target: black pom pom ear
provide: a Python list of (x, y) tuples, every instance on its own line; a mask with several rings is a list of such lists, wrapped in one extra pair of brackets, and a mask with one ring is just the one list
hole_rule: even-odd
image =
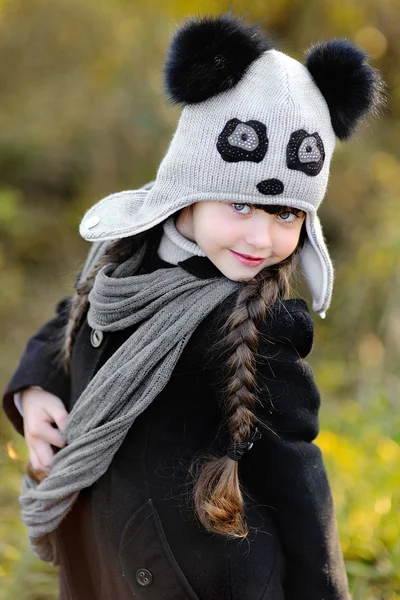
[(337, 137), (342, 140), (349, 138), (354, 132), (356, 126), (361, 119), (369, 114), (377, 114), (379, 110), (385, 103), (384, 91), (385, 87), (378, 71), (365, 62), (369, 55), (345, 39), (334, 39), (324, 42), (320, 42), (311, 46), (305, 55), (306, 59), (305, 64), (323, 95), (329, 107), (333, 129)]
[(169, 47), (163, 70), (164, 74), (164, 86), (166, 94), (171, 97), (172, 102), (189, 104), (201, 102), (219, 93), (233, 88), (242, 77), (250, 64), (264, 52), (273, 48), (272, 40), (260, 32), (256, 24), (245, 24), (237, 17), (232, 16), (229, 12), (215, 17), (211, 16), (192, 18), (185, 22), (174, 35)]

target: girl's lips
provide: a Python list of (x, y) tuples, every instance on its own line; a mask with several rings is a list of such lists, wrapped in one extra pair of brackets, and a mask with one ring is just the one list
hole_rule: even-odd
[(246, 255), (242, 253), (237, 253), (236, 251), (236, 254), (238, 254), (250, 260), (263, 260), (263, 258), (261, 257), (254, 257), (250, 255)]
[(244, 264), (248, 266), (257, 266), (263, 262), (265, 258), (256, 259), (248, 258), (243, 255), (231, 250), (230, 250), (237, 259), (243, 264)]

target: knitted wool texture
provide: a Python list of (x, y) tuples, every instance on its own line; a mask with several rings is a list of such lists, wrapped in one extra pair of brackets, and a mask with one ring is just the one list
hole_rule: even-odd
[(172, 264), (176, 264), (192, 256), (200, 256), (205, 257), (206, 255), (196, 243), (184, 237), (177, 229), (174, 220), (174, 216), (172, 216), (167, 219), (163, 225), (163, 234), (161, 238), (157, 252), (159, 257), (163, 260)]
[[(91, 328), (115, 332), (139, 323), (138, 328), (118, 349), (95, 375), (75, 403), (62, 434), (68, 444), (54, 455), (48, 477), (37, 485), (27, 474), (23, 480), (23, 493), (20, 497), (22, 508), (22, 520), (27, 527), (31, 546), (38, 557), (55, 565), (60, 563), (54, 531), (71, 508), (81, 490), (92, 485), (107, 469), (135, 419), (164, 388), (185, 346), (193, 332), (210, 311), (236, 290), (239, 284), (229, 280), (223, 276), (204, 279), (199, 278), (178, 267), (159, 269), (151, 273), (136, 275), (147, 247), (146, 239), (132, 257), (120, 265), (112, 263), (101, 268), (97, 274), (89, 298), (88, 322)], [(82, 274), (84, 278), (104, 245), (93, 244)]]
[[(155, 181), (148, 184), (146, 188), (112, 194), (101, 200), (86, 212), (80, 225), (80, 235), (89, 241), (106, 240), (133, 235), (150, 228), (185, 206), (202, 201), (223, 201), (271, 205), (282, 204), (306, 211), (306, 225), (308, 237), (298, 259), (313, 297), (313, 308), (323, 318), (331, 300), (334, 276), (334, 271), (325, 242), (317, 210), (325, 194), (329, 176), (330, 163), (336, 140), (327, 103), (307, 68), (296, 60), (278, 50), (269, 50), (256, 59), (236, 86), (200, 103), (187, 105), (183, 108), (178, 125), (167, 152), (159, 166)], [(260, 136), (255, 135), (253, 126), (244, 124), (255, 120), (266, 127), (265, 156), (256, 154), (251, 158), (230, 163), (224, 150), (252, 148), (251, 143), (262, 145)], [(231, 137), (224, 133), (230, 119), (238, 119), (238, 126), (250, 136), (242, 143), (238, 135)], [(295, 148), (296, 131), (307, 134), (301, 147)], [(318, 165), (314, 176), (304, 173), (307, 163)], [(287, 167), (288, 156), (294, 159), (296, 153), (295, 166)], [(319, 136), (323, 147), (319, 149), (315, 143)], [(268, 195), (259, 191), (257, 185), (268, 191)], [(307, 158), (308, 146), (311, 150)]]

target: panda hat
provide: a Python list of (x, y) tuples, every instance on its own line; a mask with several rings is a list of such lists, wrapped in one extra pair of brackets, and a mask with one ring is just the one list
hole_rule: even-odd
[(305, 65), (274, 48), (270, 37), (259, 30), (257, 25), (244, 23), (229, 13), (213, 17), (199, 17), (186, 20), (172, 37), (164, 67), (165, 89), (172, 102), (184, 104), (178, 124), (167, 151), (160, 164), (154, 181), (140, 189), (124, 191), (107, 196), (87, 211), (80, 225), (79, 234), (88, 241), (108, 240), (130, 236), (151, 228), (186, 206), (199, 201), (228, 201), (235, 203), (283, 205), (305, 210), (307, 238), (299, 256), (299, 262), (313, 298), (312, 308), (323, 318), (330, 304), (334, 277), (334, 271), (325, 242), (317, 210), (325, 195), (336, 137), (342, 140), (350, 138), (358, 122), (369, 113), (377, 113), (382, 100), (383, 84), (378, 71), (365, 63), (366, 54), (347, 40), (337, 39), (317, 43), (306, 52)]

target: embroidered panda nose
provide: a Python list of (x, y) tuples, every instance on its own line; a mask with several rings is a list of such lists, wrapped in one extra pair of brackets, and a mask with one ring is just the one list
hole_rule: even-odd
[(265, 195), (277, 195), (283, 193), (284, 189), (284, 184), (278, 179), (269, 179), (261, 182), (256, 186), (259, 192)]

